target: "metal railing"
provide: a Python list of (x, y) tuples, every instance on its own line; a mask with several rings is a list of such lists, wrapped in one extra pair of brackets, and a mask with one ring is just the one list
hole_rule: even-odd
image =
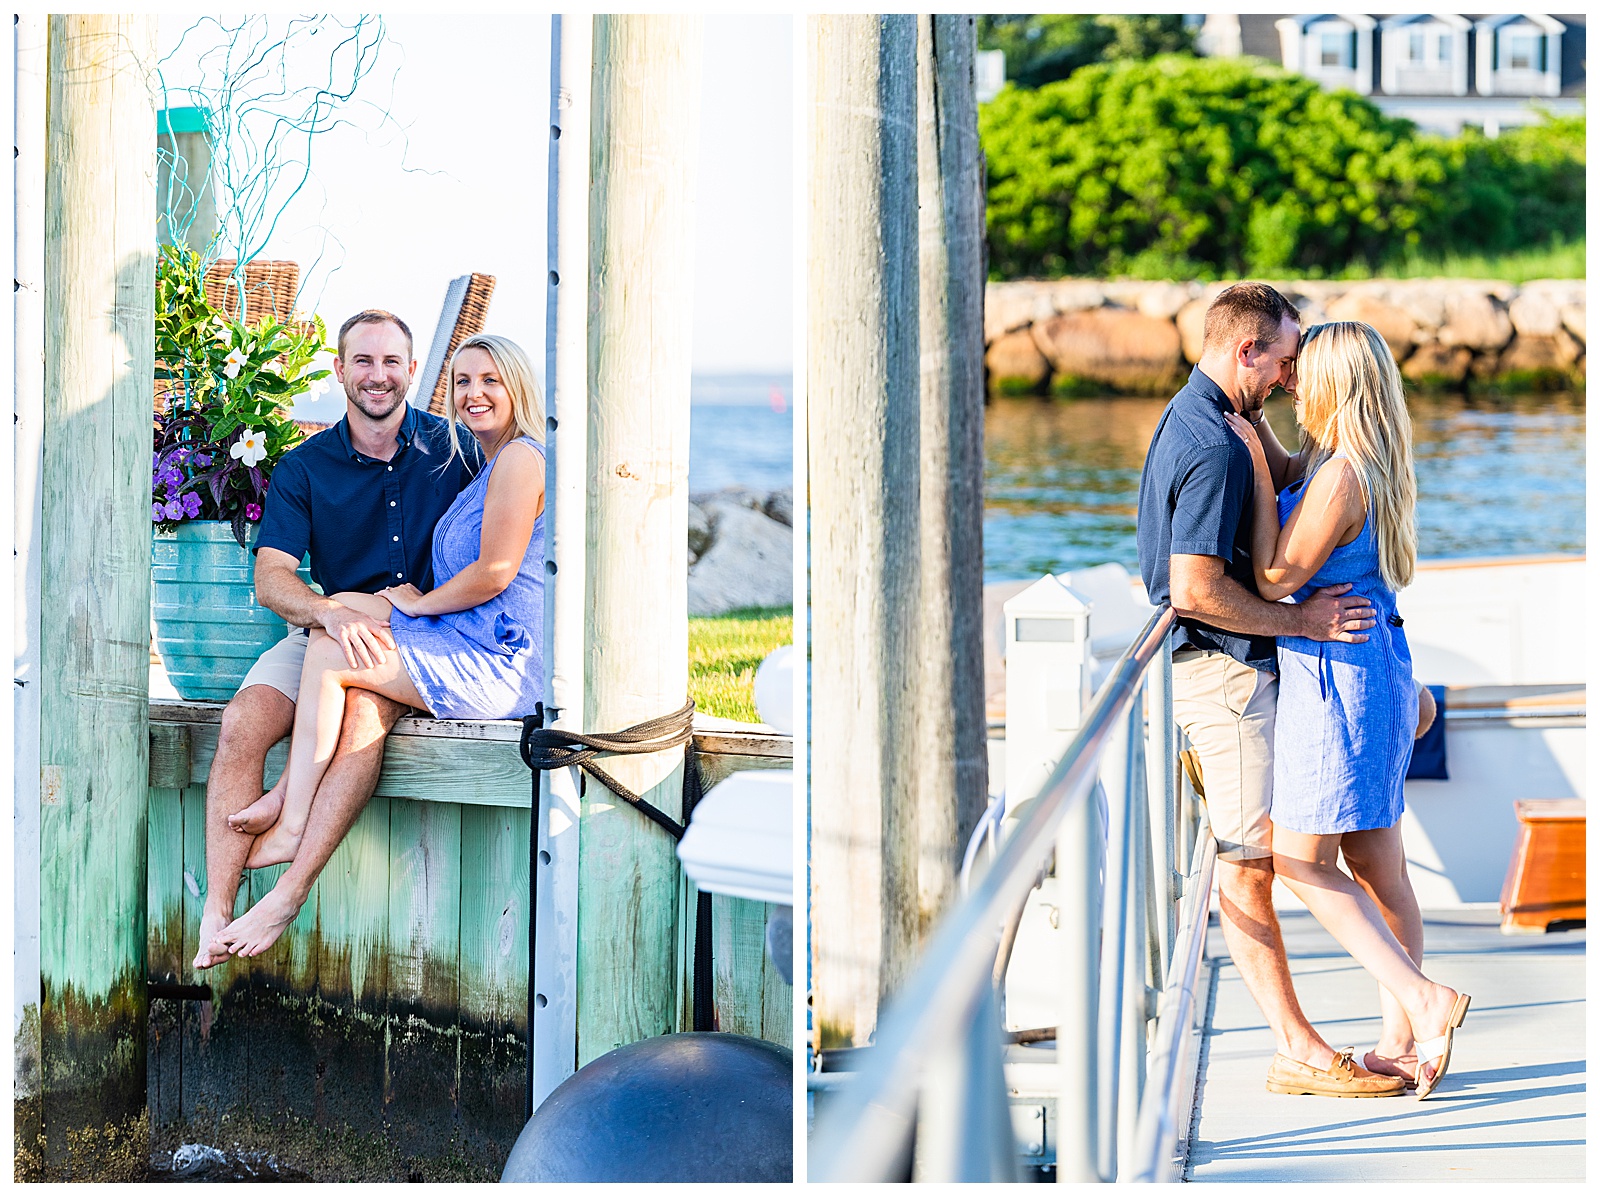
[[(1054, 856), (1060, 914), (1061, 980), (1056, 1034), (1058, 1093), (1055, 1133), (1057, 1181), (1160, 1180), (1172, 1177), (1174, 1148), (1188, 1113), (1183, 1081), (1214, 866), (1214, 842), (1190, 795), (1181, 786), (1171, 701), (1170, 608), (1162, 605), (1113, 668), (1047, 781), (1034, 798), (1012, 809), (1003, 835), (986, 821), (972, 843), (991, 850), (987, 866), (968, 855), (969, 893), (937, 926), (916, 969), (885, 1009), (874, 1046), (861, 1053), (851, 1079), (820, 1097), (808, 1175), (817, 1181), (992, 1181), (1018, 1178), (1017, 1142), (1009, 1111), (999, 993), (1020, 913)], [(1104, 786), (1106, 829), (1094, 796), (1098, 781)], [(1146, 1056), (1151, 1018), (1156, 1019), (1154, 1052)]]

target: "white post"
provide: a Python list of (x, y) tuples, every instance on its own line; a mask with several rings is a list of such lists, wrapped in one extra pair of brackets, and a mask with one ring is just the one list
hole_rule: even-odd
[(14, 827), (7, 827), (4, 860), (14, 869), (14, 1036), (17, 1045), (14, 1096), (17, 1101), (36, 1096), (40, 1087), (39, 828), (40, 772), (39, 634), (40, 616), (41, 433), (43, 412), (43, 320), (46, 16), (22, 13), (15, 18), (14, 198), (15, 202), (14, 327), (14, 510), (14, 674), (13, 701)]
[(1020, 804), (1033, 798), (1053, 771), (1071, 733), (1079, 729), (1090, 698), (1090, 602), (1048, 574), (1004, 604), (1006, 689), (1005, 787), (1007, 816)]
[[(552, 16), (546, 379), (547, 402), (545, 663), (547, 725), (581, 731), (584, 699), (584, 593), (587, 484), (587, 347), (588, 201), (592, 19), (582, 15), (566, 21), (560, 14)], [(580, 775), (576, 768), (541, 773), (537, 827), (539, 844), (538, 893), (535, 903), (534, 1028), (530, 1030), (534, 1108), (575, 1070), (577, 1050), (577, 979)]]

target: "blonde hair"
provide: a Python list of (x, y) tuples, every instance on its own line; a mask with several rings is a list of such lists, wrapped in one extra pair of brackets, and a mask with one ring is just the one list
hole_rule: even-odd
[(1374, 531), (1381, 575), (1390, 588), (1397, 591), (1412, 582), (1416, 566), (1416, 485), (1412, 449), (1412, 427), (1400, 375), (1392, 353), (1377, 331), (1365, 323), (1345, 321), (1320, 324), (1308, 329), (1301, 344), (1297, 368), (1306, 479), (1336, 452), (1343, 452), (1355, 473)]
[(530, 437), (542, 445), (545, 440), (545, 414), (542, 393), (528, 357), (516, 343), (501, 335), (482, 333), (467, 337), (452, 355), (448, 368), (445, 415), (448, 424), (452, 459), (461, 455), (455, 394), (456, 382), (456, 364), (467, 350), (480, 349), (489, 354), (510, 398), (514, 423), (520, 434)]

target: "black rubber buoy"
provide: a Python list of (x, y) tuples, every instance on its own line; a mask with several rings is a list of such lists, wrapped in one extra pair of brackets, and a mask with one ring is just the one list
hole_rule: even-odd
[(509, 1155), (501, 1182), (790, 1182), (793, 1177), (793, 1063), (788, 1050), (752, 1037), (720, 1033), (680, 1033), (660, 1036), (624, 1046), (594, 1060), (553, 1090), (528, 1122)]

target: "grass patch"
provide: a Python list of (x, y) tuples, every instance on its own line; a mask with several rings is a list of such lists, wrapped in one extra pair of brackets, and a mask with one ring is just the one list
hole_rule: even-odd
[(789, 608), (753, 608), (737, 610), (714, 617), (690, 617), (689, 622), (689, 657), (690, 693), (699, 712), (733, 720), (752, 722), (760, 721), (753, 698), (753, 681), (756, 668), (771, 651), (793, 641), (793, 613)]
[(1586, 238), (1568, 242), (1557, 240), (1543, 246), (1536, 246), (1501, 254), (1450, 254), (1439, 257), (1409, 257), (1386, 264), (1377, 271), (1353, 270), (1342, 273), (1342, 278), (1422, 278), (1491, 279), (1520, 284), (1537, 279), (1586, 279)]

